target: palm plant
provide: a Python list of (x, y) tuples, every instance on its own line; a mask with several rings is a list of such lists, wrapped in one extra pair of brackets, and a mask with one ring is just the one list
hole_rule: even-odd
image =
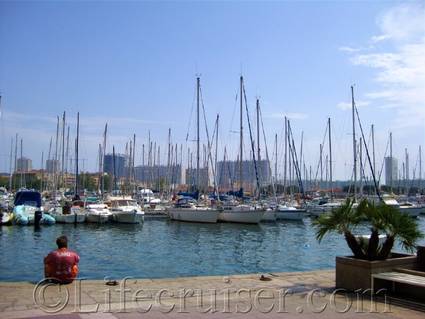
[[(320, 242), (327, 233), (334, 232), (344, 235), (345, 239), (355, 258), (369, 260), (380, 260), (387, 259), (390, 254), (396, 240), (399, 240), (403, 248), (409, 251), (413, 251), (416, 245), (417, 240), (423, 237), (415, 220), (404, 214), (395, 208), (381, 203), (376, 205), (366, 200), (362, 200), (356, 208), (353, 208), (354, 200), (348, 199), (342, 206), (328, 214), (321, 215), (318, 219), (312, 222), (316, 229), (316, 238)], [(354, 235), (358, 227), (366, 222), (371, 229), (371, 234), (368, 240), (364, 240)], [(379, 239), (379, 234), (385, 234), (385, 242), (380, 246)]]

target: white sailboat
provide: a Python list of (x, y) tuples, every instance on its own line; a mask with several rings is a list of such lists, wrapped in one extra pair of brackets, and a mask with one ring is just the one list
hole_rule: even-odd
[[(265, 213), (265, 209), (246, 204), (232, 204), (225, 204), (220, 212), (218, 216), (218, 220), (223, 222), (244, 223), (256, 224), (260, 222)], [(243, 105), (244, 87), (243, 76), (240, 76), (240, 140), (239, 171), (239, 177), (240, 187), (243, 194), (243, 178), (242, 180), (243, 171), (242, 167), (243, 163)]]
[(217, 209), (213, 209), (206, 206), (198, 205), (194, 200), (183, 198), (178, 201), (174, 207), (170, 208), (168, 212), (170, 219), (174, 220), (190, 222), (207, 223), (216, 223), (218, 219), (219, 212)]
[[(188, 198), (180, 198), (174, 206), (168, 209), (168, 214), (170, 219), (174, 220), (187, 222), (210, 223), (216, 223), (218, 218), (219, 212), (217, 209), (204, 206), (197, 203), (193, 200)], [(199, 176), (200, 168), (200, 132), (199, 127), (200, 105), (200, 79), (201, 78), (197, 77), (197, 171), (197, 175), (196, 179), (197, 189), (198, 191), (200, 188), (199, 182), (200, 178)]]
[(258, 224), (262, 219), (265, 213), (265, 209), (258, 209), (251, 205), (243, 204), (236, 205), (224, 205), (218, 216), (218, 220), (224, 222), (241, 223)]

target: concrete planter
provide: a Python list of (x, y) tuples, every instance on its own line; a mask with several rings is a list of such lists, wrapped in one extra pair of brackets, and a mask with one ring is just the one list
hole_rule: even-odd
[(371, 288), (371, 275), (377, 273), (391, 271), (395, 268), (413, 269), (416, 268), (417, 260), (416, 255), (409, 255), (396, 253), (392, 253), (390, 257), (385, 260), (371, 261), (358, 259), (348, 256), (336, 256), (336, 288), (343, 288), (349, 290), (355, 290), (359, 289), (364, 290)]

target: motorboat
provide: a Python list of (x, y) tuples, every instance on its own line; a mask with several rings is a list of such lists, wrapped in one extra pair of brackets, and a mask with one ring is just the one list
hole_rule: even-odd
[(400, 212), (406, 214), (411, 217), (416, 218), (419, 216), (423, 208), (419, 205), (414, 204), (410, 202), (405, 202), (401, 203), (391, 196), (386, 194), (385, 193), (382, 197), (383, 202), (387, 205), (391, 207), (397, 208)]
[(13, 223), (20, 225), (29, 225), (35, 223), (36, 213), (39, 213), (40, 218), (39, 222), (40, 224), (51, 225), (55, 223), (55, 219), (48, 214), (44, 213), (41, 204), (41, 194), (36, 191), (27, 190), (17, 191), (14, 201), (13, 216)]
[(137, 224), (143, 222), (144, 218), (144, 213), (140, 207), (135, 200), (130, 197), (110, 197), (109, 199), (113, 221), (118, 223)]
[(170, 219), (178, 221), (190, 222), (205, 223), (216, 223), (218, 219), (219, 211), (216, 209), (208, 207), (203, 205), (199, 205), (196, 201), (191, 198), (184, 197), (177, 200), (176, 204), (168, 209), (168, 214)]
[(218, 216), (218, 221), (225, 222), (239, 223), (258, 224), (262, 219), (266, 211), (264, 208), (258, 208), (252, 205), (246, 204), (236, 204), (233, 203), (229, 204), (224, 204), (221, 208), (220, 212)]
[(330, 202), (319, 205), (311, 206), (310, 206), (308, 210), (308, 211), (312, 216), (317, 217), (325, 213), (330, 213), (332, 210), (337, 209), (342, 206), (342, 202)]
[(306, 209), (300, 208), (298, 208), (284, 204), (282, 205), (278, 205), (276, 212), (276, 216), (278, 220), (302, 220), (306, 215)]
[(102, 203), (91, 203), (85, 206), (86, 210), (85, 209), (86, 217), (86, 222), (91, 223), (97, 223), (101, 224), (106, 223), (112, 220), (112, 214), (110, 210), (106, 204)]

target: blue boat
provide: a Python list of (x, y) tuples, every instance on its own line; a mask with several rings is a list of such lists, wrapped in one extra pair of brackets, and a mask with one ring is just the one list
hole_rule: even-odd
[(13, 216), (13, 220), (15, 224), (22, 225), (29, 225), (35, 223), (36, 212), (41, 212), (40, 224), (50, 225), (55, 223), (55, 219), (51, 216), (42, 212), (41, 203), (41, 196), (39, 192), (35, 191), (30, 191), (26, 190), (24, 191), (20, 191), (16, 193), (14, 201)]

